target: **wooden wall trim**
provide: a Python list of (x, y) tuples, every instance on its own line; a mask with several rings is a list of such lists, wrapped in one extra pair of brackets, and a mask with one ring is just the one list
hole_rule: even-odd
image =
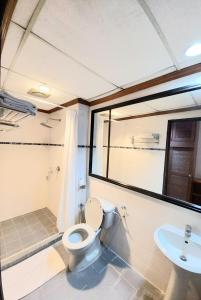
[(149, 88), (153, 87), (157, 85), (161, 84), (178, 79), (184, 77), (197, 73), (201, 72), (201, 63), (200, 63), (175, 71), (169, 73), (149, 80), (135, 85), (125, 89), (117, 92), (111, 95), (100, 98), (90, 102), (90, 106), (92, 106), (104, 103), (115, 99), (121, 97)]
[(1, 34), (1, 48), (0, 53), (2, 53), (3, 48), (5, 40), (8, 30), (9, 25), (15, 8), (17, 3), (17, 0), (6, 0), (8, 1), (3, 1), (3, 14), (1, 22), (1, 30), (0, 28)]
[(62, 109), (63, 106), (63, 109), (64, 108), (77, 104), (82, 104), (88, 106), (89, 106), (89, 102), (81, 98), (77, 98), (75, 99), (74, 99), (65, 103), (60, 105), (61, 106), (62, 106), (62, 107), (57, 107), (50, 109), (51, 110), (38, 109), (39, 112), (45, 113), (49, 114), (57, 111)]
[(155, 116), (169, 114), (184, 112), (199, 110), (201, 110), (201, 105), (196, 105), (198, 106), (193, 106), (181, 108), (168, 110), (164, 111), (159, 111), (151, 113), (143, 114), (132, 116), (125, 117), (119, 118), (115, 118), (115, 120), (120, 121), (135, 119), (140, 118)]

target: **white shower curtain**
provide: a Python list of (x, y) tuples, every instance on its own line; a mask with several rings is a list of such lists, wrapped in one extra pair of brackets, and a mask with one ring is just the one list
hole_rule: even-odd
[(58, 215), (57, 222), (57, 226), (60, 232), (64, 232), (70, 226), (74, 225), (78, 208), (78, 164), (78, 112), (75, 110), (68, 110), (66, 113), (65, 141), (64, 146), (64, 177), (61, 197)]

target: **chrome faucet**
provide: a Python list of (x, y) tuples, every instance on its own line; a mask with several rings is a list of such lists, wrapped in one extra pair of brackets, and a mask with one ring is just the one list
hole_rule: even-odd
[(192, 230), (192, 226), (187, 224), (185, 227), (185, 238), (187, 239), (191, 237)]

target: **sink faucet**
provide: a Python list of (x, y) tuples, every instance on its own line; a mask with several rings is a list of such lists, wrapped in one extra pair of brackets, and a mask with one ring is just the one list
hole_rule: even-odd
[(185, 238), (187, 238), (187, 239), (191, 237), (192, 227), (192, 226), (187, 224), (185, 227)]

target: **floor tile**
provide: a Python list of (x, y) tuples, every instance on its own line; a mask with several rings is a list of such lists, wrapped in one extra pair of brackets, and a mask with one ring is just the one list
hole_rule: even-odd
[(102, 255), (92, 266), (94, 270), (98, 273), (104, 272), (103, 271), (107, 266), (109, 262), (107, 260), (106, 261)]
[[(159, 291), (143, 279), (144, 284), (137, 291), (136, 285), (137, 285), (136, 281), (138, 280), (138, 284), (142, 282), (138, 279), (142, 277), (130, 269), (126, 263), (118, 257), (117, 257), (112, 260), (116, 260), (114, 265), (110, 257), (111, 253), (106, 253), (107, 249), (104, 249), (102, 260), (105, 261), (106, 256), (111, 262), (107, 262), (107, 266), (104, 268), (100, 259), (88, 268), (78, 273), (75, 272), (63, 271), (47, 282), (37, 290), (23, 298), (23, 300), (67, 300), (106, 300), (110, 299), (117, 300), (162, 300), (157, 296), (161, 295)], [(68, 255), (61, 243), (56, 243), (55, 248), (65, 262), (66, 266)], [(98, 267), (103, 268), (101, 272), (98, 271)], [(118, 268), (123, 271), (120, 272)]]
[(39, 210), (1, 222), (0, 223), (0, 244), (5, 243), (4, 244), (9, 246), (3, 250), (3, 254), (1, 255), (1, 259), (9, 256), (16, 253), (21, 250), (31, 246), (58, 232), (56, 225), (56, 217), (52, 214), (48, 208), (44, 208)]
[(118, 257), (117, 257), (111, 261), (111, 263), (117, 271), (121, 273), (122, 272), (128, 268), (129, 268), (129, 267), (123, 260)]
[(136, 294), (136, 289), (130, 286), (126, 280), (120, 279), (117, 283), (117, 284), (112, 287), (108, 293), (109, 294), (105, 297), (108, 297), (108, 299), (123, 300), (128, 300), (130, 299), (132, 295)]
[(128, 282), (129, 284), (137, 289), (139, 289), (143, 286), (144, 286), (145, 283), (145, 279), (138, 274), (138, 273), (134, 271), (130, 268), (127, 268), (123, 270), (121, 274), (122, 278)]
[(111, 262), (115, 257), (116, 259), (116, 256), (109, 248), (103, 247), (102, 255), (104, 259), (108, 261), (109, 262)]

